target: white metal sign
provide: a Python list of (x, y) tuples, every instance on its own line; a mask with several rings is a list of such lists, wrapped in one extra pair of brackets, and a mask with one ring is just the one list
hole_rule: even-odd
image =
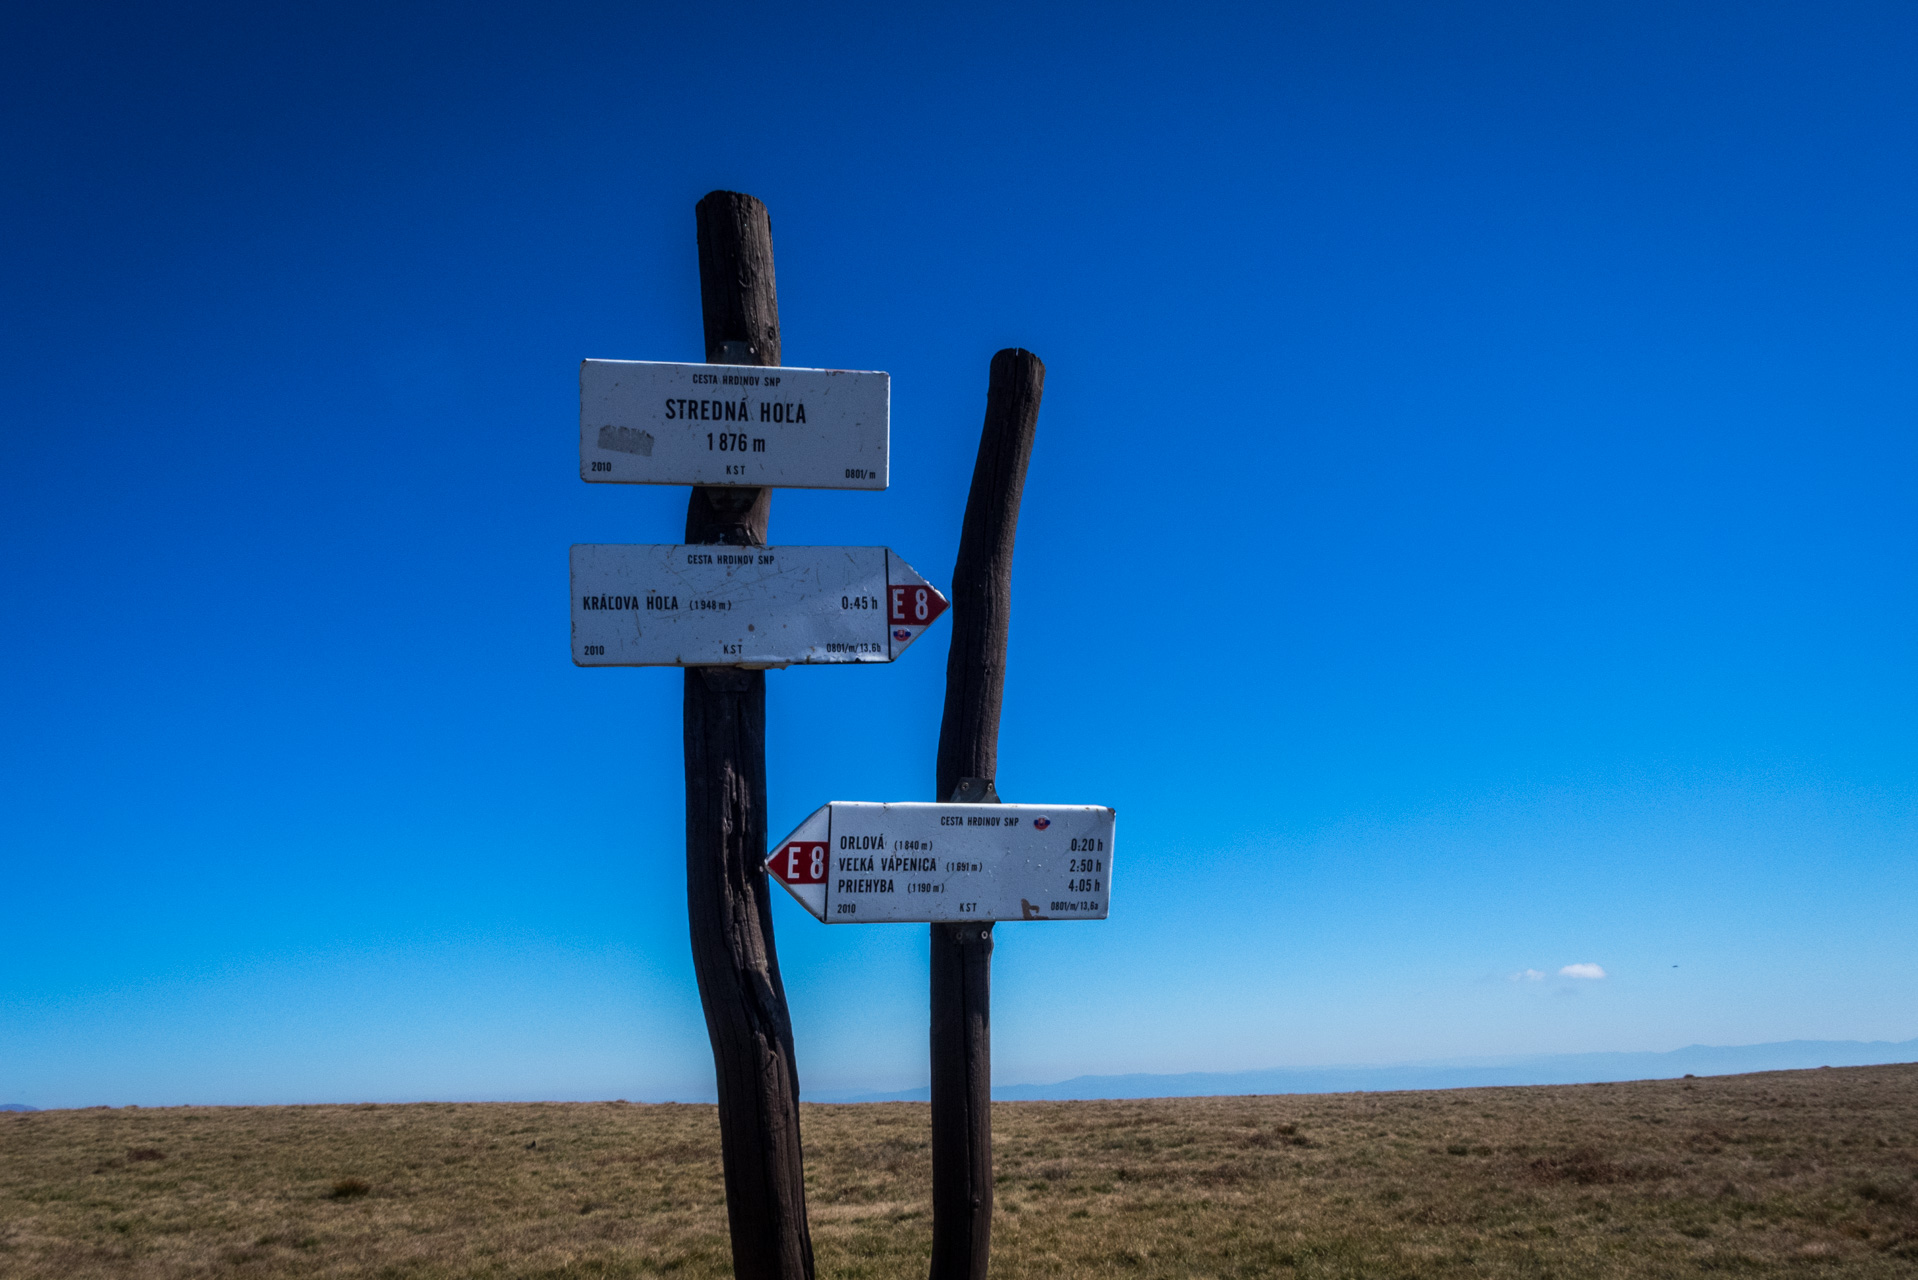
[(815, 812), (769, 854), (766, 868), (812, 915), (827, 923), (1104, 919), (1108, 912), (1116, 815), (1111, 808), (1081, 805), (965, 804), (833, 802)]
[(581, 367), (581, 478), (598, 482), (884, 490), (888, 483), (890, 379), (887, 373), (797, 368), (600, 360), (585, 360)]
[(572, 658), (580, 666), (720, 665), (765, 668), (796, 664), (889, 662), (899, 656), (947, 607), (946, 599), (898, 556), (885, 547), (670, 545), (580, 545), (571, 547)]

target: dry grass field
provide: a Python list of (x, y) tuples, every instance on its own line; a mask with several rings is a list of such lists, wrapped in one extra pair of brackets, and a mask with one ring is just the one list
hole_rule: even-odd
[[(1415, 1093), (998, 1105), (995, 1114), (999, 1183), (993, 1266), (997, 1277), (1437, 1277), (1918, 1276), (1918, 1065), (1627, 1084)], [(11, 1280), (101, 1277), (719, 1277), (730, 1275), (712, 1108), (603, 1103), (89, 1110), (0, 1116), (0, 1274)], [(808, 1106), (804, 1119), (813, 1232), (821, 1277), (924, 1277), (929, 1241), (927, 1115), (923, 1105)]]

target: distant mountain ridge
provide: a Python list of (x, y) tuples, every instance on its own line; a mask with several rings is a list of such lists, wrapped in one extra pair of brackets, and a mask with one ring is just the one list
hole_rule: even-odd
[(38, 1110), (38, 1108), (19, 1103), (0, 1103), (0, 1112), (33, 1112)]
[[(1378, 1091), (1607, 1082), (1844, 1066), (1859, 1066), (1918, 1061), (1917, 1038), (1901, 1042), (1791, 1041), (1741, 1046), (1694, 1045), (1665, 1052), (1618, 1052), (1438, 1060), (1392, 1065), (1351, 1065), (1169, 1074), (1088, 1075), (1048, 1084), (995, 1085), (991, 1095), (997, 1100), (1078, 1100)], [(806, 1100), (824, 1102), (925, 1101), (929, 1096), (929, 1086), (897, 1092), (841, 1091), (807, 1092)]]

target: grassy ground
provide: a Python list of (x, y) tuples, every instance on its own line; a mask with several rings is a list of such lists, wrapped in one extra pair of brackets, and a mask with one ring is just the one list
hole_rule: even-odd
[[(1382, 1094), (999, 1105), (994, 1111), (999, 1180), (993, 1263), (997, 1277), (1387, 1277), (1918, 1276), (1918, 1065), (1633, 1084)], [(710, 1107), (604, 1103), (111, 1110), (0, 1115), (0, 1277), (44, 1277), (721, 1277), (729, 1274), (714, 1113)], [(924, 1105), (808, 1106), (804, 1118), (811, 1214), (821, 1277), (923, 1277), (929, 1244), (927, 1115)]]

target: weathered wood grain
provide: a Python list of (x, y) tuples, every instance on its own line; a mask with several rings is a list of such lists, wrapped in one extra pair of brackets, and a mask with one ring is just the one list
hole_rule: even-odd
[[(766, 873), (765, 688), (763, 671), (721, 667), (688, 667), (684, 674), (687, 894), (694, 965), (715, 1062), (723, 1171), (736, 1280), (811, 1280), (815, 1264), (806, 1214), (793, 1035), (776, 953)], [(778, 365), (780, 345), (769, 216), (760, 201), (740, 193), (712, 192), (697, 204), (700, 278), (708, 363)], [(770, 489), (697, 488), (689, 500), (685, 542), (765, 545)]]
[[(1017, 518), (1043, 390), (1044, 365), (1022, 348), (998, 351), (991, 362), (985, 419), (952, 579), (952, 636), (937, 764), (936, 799), (996, 803), (996, 757), (1011, 607), (1011, 572)], [(933, 1208), (932, 1280), (985, 1280), (989, 1262), (993, 1201), (990, 1093), (990, 963), (993, 944), (991, 924), (933, 924), (931, 930), (930, 1019)]]

